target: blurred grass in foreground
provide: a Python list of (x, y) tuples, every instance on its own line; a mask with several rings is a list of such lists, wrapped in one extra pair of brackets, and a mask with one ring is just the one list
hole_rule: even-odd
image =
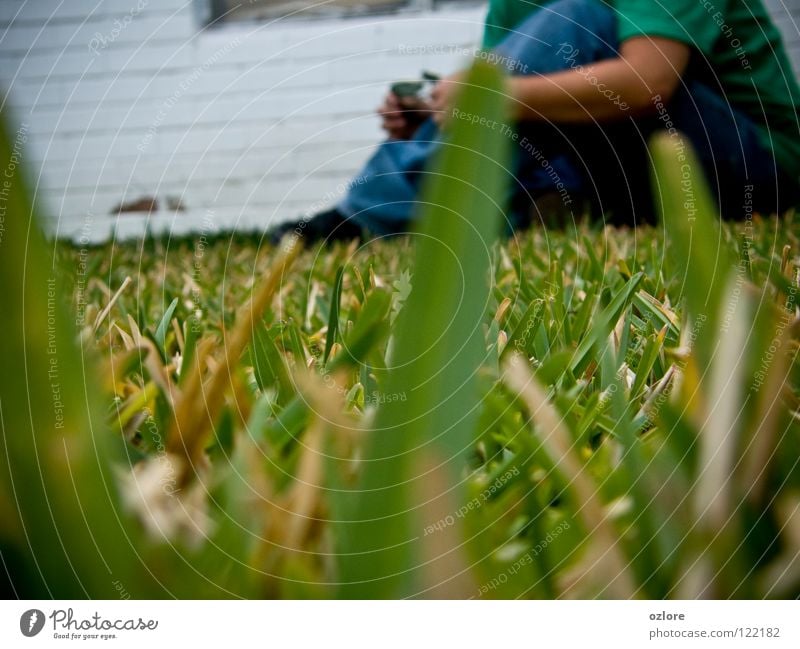
[[(796, 219), (760, 219), (719, 226), (691, 157), (696, 202), (690, 215), (681, 201), (675, 142), (665, 138), (652, 145), (664, 227), (632, 230), (576, 225), (557, 232), (533, 231), (493, 244), (490, 208), (501, 151), (479, 133), (456, 128), (453, 143), (473, 151), (460, 179), (487, 191), (456, 189), (456, 178), (433, 184), (431, 216), (449, 204), (456, 212), (413, 237), (297, 253), (290, 245), (283, 253), (242, 237), (80, 248), (47, 245), (27, 226), (33, 215), (17, 175), (0, 257), (3, 284), (0, 479), (0, 549), (12, 583), (20, 596), (247, 597), (423, 596), (510, 597), (795, 597), (800, 595), (800, 508)], [(476, 93), (466, 96), (464, 110), (482, 114), (500, 110)]]

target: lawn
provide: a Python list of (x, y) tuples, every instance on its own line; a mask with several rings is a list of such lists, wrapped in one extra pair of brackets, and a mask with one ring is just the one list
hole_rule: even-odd
[[(729, 473), (691, 484), (705, 460), (700, 443), (686, 426), (709, 397), (690, 354), (701, 321), (689, 327), (680, 297), (686, 283), (657, 228), (619, 229), (585, 225), (562, 231), (529, 230), (492, 248), (492, 287), (481, 316), (480, 337), (485, 352), (475, 379), (476, 393), (462, 408), (477, 410), (476, 438), (457, 473), (468, 497), (419, 521), (418, 536), (433, 552), (463, 526), (470, 530), (471, 545), (459, 560), (471, 566), (474, 595), (549, 597), (569, 593), (574, 580), (577, 594), (633, 595), (612, 579), (621, 563), (638, 594), (692, 596), (692, 583), (684, 574), (698, 561), (712, 561), (725, 539), (702, 526), (704, 490), (731, 489), (733, 501), (723, 519), (734, 539), (748, 541), (720, 564), (719, 596), (797, 595), (797, 590), (782, 590), (779, 568), (800, 549), (792, 533), (797, 522), (800, 421), (783, 413), (767, 432), (752, 429), (770, 403), (743, 392), (757, 377), (740, 377), (732, 403), (710, 408), (712, 419), (738, 414), (739, 444), (771, 443), (769, 470), (727, 457)], [(252, 344), (238, 358), (226, 359), (224, 340), (232, 338), (252, 290), (269, 275), (276, 251), (254, 239), (230, 238), (63, 250), (65, 265), (79, 269), (70, 288), (75, 312), (83, 315), (84, 339), (96, 352), (106, 384), (106, 419), (139, 474), (177, 491), (179, 460), (165, 460), (172, 410), (188, 390), (189, 358), (202, 352), (202, 368), (209, 377), (225, 366), (223, 403), (218, 403), (202, 458), (194, 459), (203, 487), (186, 487), (172, 503), (161, 490), (127, 485), (129, 499), (153, 542), (171, 542), (191, 553), (226, 530), (248, 548), (240, 583), (229, 586), (233, 592), (273, 596), (334, 596), (337, 567), (334, 552), (337, 508), (346, 507), (326, 471), (357, 485), (363, 436), (381, 434), (374, 426), (376, 411), (388, 403), (408, 404), (425, 384), (389, 391), (390, 348), (400, 314), (416, 279), (412, 265), (414, 236), (304, 251), (281, 280), (272, 310), (256, 326)], [(751, 235), (749, 274), (761, 286), (771, 265), (780, 267), (782, 245), (798, 246), (791, 223), (760, 219), (723, 230), (732, 247)], [(525, 355), (552, 403), (552, 412), (525, 402), (501, 368), (514, 351)], [(752, 487), (770, 504), (768, 517), (746, 501)], [(608, 544), (601, 560), (584, 545), (588, 534)], [(723, 335), (715, 363), (740, 351)], [(252, 504), (223, 504), (223, 490), (233, 489)], [(201, 414), (212, 402), (201, 392), (193, 394), (193, 409)], [(222, 595), (221, 577), (214, 572), (209, 594)], [(782, 396), (796, 405), (797, 381)], [(198, 351), (197, 340), (214, 340), (213, 350)], [(556, 454), (559, 443), (568, 447), (566, 462)], [(330, 368), (351, 349), (355, 355)], [(776, 289), (768, 297), (777, 303), (782, 297)], [(771, 543), (779, 529), (784, 542)], [(234, 566), (217, 565), (224, 575)], [(727, 481), (737, 471), (743, 481)]]
[[(797, 220), (793, 214), (719, 225), (699, 179), (691, 217), (687, 219), (673, 143), (663, 140), (652, 147), (663, 217), (658, 227), (616, 228), (582, 222), (555, 231), (537, 227), (496, 242), (497, 221), (490, 217), (499, 173), (478, 160), (503, 156), (484, 131), (464, 123), (452, 136), (464, 149), (440, 160), (445, 172), (458, 162), (459, 175), (443, 173), (430, 189), (431, 202), (453, 208), (424, 218), (419, 234), (303, 250), (291, 240), (274, 249), (256, 237), (225, 236), (86, 248), (27, 240), (21, 227), (6, 233), (19, 254), (0, 265), (8, 284), (1, 355), (8, 360), (2, 404), (4, 438), (0, 508), (9, 524), (0, 539), (13, 586), (26, 596), (163, 597), (797, 597), (800, 593), (800, 522)], [(474, 114), (499, 110), (476, 95), (464, 100)], [(458, 192), (457, 181), (485, 191)]]

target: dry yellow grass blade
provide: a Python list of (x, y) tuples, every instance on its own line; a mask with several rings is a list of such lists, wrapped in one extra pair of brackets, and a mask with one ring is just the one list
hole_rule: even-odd
[(173, 318), (171, 322), (171, 326), (172, 326), (181, 355), (183, 355), (184, 351), (184, 338), (179, 324), (177, 318)]
[(155, 345), (150, 339), (140, 336), (139, 341), (140, 342), (141, 356), (152, 380), (156, 383), (167, 399), (170, 406), (174, 408), (173, 394), (171, 374), (174, 369), (173, 364), (162, 365), (161, 357)]
[[(203, 369), (209, 356), (216, 345), (216, 341), (210, 336), (199, 341), (194, 357), (194, 364), (190, 367), (182, 367), (182, 371), (189, 371), (188, 378), (178, 393), (173, 393), (175, 422), (187, 421), (191, 414), (191, 409), (203, 406), (200, 401), (203, 373)], [(171, 427), (168, 439), (168, 447), (177, 453), (183, 442), (178, 435), (171, 432), (175, 429)], [(178, 390), (174, 386), (172, 390)]]
[[(293, 381), (309, 405), (312, 415), (302, 442), (303, 447), (294, 478), (289, 488), (278, 494), (261, 473), (260, 502), (259, 508), (264, 520), (263, 541), (257, 547), (254, 563), (270, 574), (277, 574), (287, 562), (296, 567), (318, 559), (308, 554), (307, 549), (324, 541), (319, 536), (327, 508), (323, 498), (325, 477), (326, 449), (330, 440), (338, 444), (350, 441), (355, 424), (343, 415), (344, 408), (343, 391), (323, 382), (318, 375), (299, 368), (293, 375)], [(339, 385), (342, 378), (335, 373), (330, 375), (334, 385)], [(267, 587), (271, 588), (280, 588), (276, 581)]]
[[(733, 505), (733, 478), (736, 461), (739, 424), (742, 406), (742, 390), (746, 361), (745, 350), (751, 319), (749, 294), (745, 293), (745, 297), (737, 305), (726, 336), (722, 337), (714, 359), (706, 392), (705, 407), (701, 420), (699, 443), (699, 473), (693, 498), (696, 514), (701, 525), (710, 533), (721, 529), (729, 519)], [(727, 295), (733, 294), (733, 278), (728, 282)]]
[(120, 337), (126, 350), (134, 349), (136, 345), (132, 337), (115, 323), (113, 326), (113, 330), (115, 330)]
[(800, 581), (800, 552), (796, 549), (800, 547), (800, 494), (793, 492), (782, 497), (777, 504), (778, 521), (787, 538), (786, 546), (782, 553), (777, 557), (773, 561), (759, 577), (760, 591), (764, 593), (766, 597), (791, 598), (793, 590)]
[(327, 426), (324, 420), (316, 415), (304, 436), (304, 450), (299, 462), (294, 484), (283, 507), (289, 513), (283, 535), (282, 544), (287, 550), (301, 551), (306, 545), (306, 541), (318, 517), (322, 492), (324, 464), (324, 442)]
[[(681, 598), (698, 599), (706, 597), (719, 597), (724, 591), (724, 575), (717, 556), (730, 541), (732, 525), (735, 521), (736, 497), (738, 490), (736, 471), (740, 438), (743, 394), (747, 361), (747, 340), (752, 321), (753, 301), (751, 293), (745, 292), (735, 306), (726, 335), (720, 338), (715, 350), (708, 377), (701, 381), (699, 377), (693, 380), (696, 392), (703, 394), (703, 400), (693, 415), (698, 432), (698, 460), (697, 477), (691, 489), (691, 502), (697, 524), (693, 532), (701, 543), (696, 554), (686, 558), (677, 591)], [(729, 277), (724, 294), (732, 296), (735, 278)]]
[[(416, 595), (428, 599), (470, 599), (479, 591), (479, 586), (474, 580), (466, 550), (462, 525), (447, 525), (435, 534), (423, 535), (420, 550), (420, 559), (425, 569), (421, 571), (422, 591)], [(442, 468), (448, 463), (434, 452), (429, 450), (422, 456), (418, 470), (420, 475), (426, 476), (424, 480), (415, 480), (413, 502), (420, 503), (416, 518), (422, 522), (421, 529), (429, 521), (442, 521), (458, 509), (460, 503), (455, 499), (452, 486)]]
[(154, 381), (150, 381), (142, 388), (133, 393), (120, 407), (117, 417), (120, 428), (124, 428), (131, 419), (137, 414), (151, 407), (153, 399), (155, 398), (157, 391), (157, 386)]
[[(776, 354), (758, 397), (757, 414), (755, 420), (757, 427), (748, 446), (744, 450), (742, 481), (749, 500), (754, 503), (763, 502), (769, 473), (766, 469), (775, 452), (779, 434), (780, 418), (785, 411), (784, 398), (788, 392), (788, 383), (790, 378), (791, 358), (788, 353)], [(777, 349), (788, 350), (791, 336), (789, 327), (781, 331), (776, 340)]]
[(102, 311), (98, 315), (93, 326), (93, 330), (96, 332), (100, 325), (107, 316), (122, 293), (132, 281), (131, 276), (126, 276), (120, 287), (116, 292)]
[(562, 471), (580, 506), (578, 510), (589, 536), (586, 544), (587, 552), (579, 569), (562, 581), (564, 597), (580, 596), (587, 586), (593, 588), (600, 585), (609, 596), (616, 599), (635, 597), (637, 591), (635, 578), (618, 544), (619, 538), (611, 523), (610, 517), (597, 496), (597, 489), (582, 463), (560, 416), (537, 381), (532, 375), (524, 358), (516, 354), (504, 361), (504, 381), (524, 402), (541, 431), (540, 439), (556, 467)]
[(643, 300), (647, 302), (655, 308), (667, 318), (674, 327), (679, 327), (680, 321), (678, 316), (673, 310), (645, 291), (640, 291), (638, 294)]
[[(284, 245), (260, 288), (256, 289), (248, 302), (240, 311), (230, 335), (226, 337), (223, 329), (223, 353), (218, 364), (207, 381), (203, 384), (201, 372), (203, 364), (199, 349), (195, 364), (184, 392), (178, 395), (173, 423), (168, 439), (168, 448), (170, 452), (182, 454), (189, 460), (184, 466), (190, 467), (198, 460), (208, 433), (223, 404), (227, 387), (231, 385), (232, 371), (251, 339), (253, 327), (258, 322), (280, 286), (285, 274), (301, 249), (300, 245)], [(191, 477), (187, 470), (180, 480), (185, 484)], [(202, 391), (203, 401), (198, 398)]]
[(133, 341), (136, 346), (142, 346), (143, 337), (139, 328), (136, 322), (132, 316), (128, 313), (127, 318), (130, 330), (130, 335)]
[(642, 416), (652, 417), (657, 411), (656, 406), (661, 399), (667, 397), (662, 397), (665, 393), (670, 384), (676, 371), (676, 367), (674, 364), (669, 366), (663, 377), (653, 386), (646, 399), (637, 413), (637, 417)]
[(507, 297), (502, 300), (499, 306), (493, 319), (501, 326), (503, 325), (505, 317), (509, 310), (512, 305), (512, 300)]

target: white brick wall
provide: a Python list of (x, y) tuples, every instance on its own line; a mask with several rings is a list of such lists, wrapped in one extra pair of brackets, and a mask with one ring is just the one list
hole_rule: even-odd
[[(453, 6), (440, 11), (358, 19), (281, 21), (270, 24), (228, 24), (208, 31), (199, 28), (205, 0), (0, 0), (0, 88), (8, 91), (1, 101), (29, 134), (25, 155), (44, 212), (56, 232), (76, 237), (83, 230), (96, 241), (112, 234), (137, 236), (149, 229), (171, 228), (176, 234), (201, 227), (211, 213), (214, 226), (262, 229), (275, 222), (295, 216), (348, 179), (364, 161), (381, 135), (373, 111), (391, 80), (417, 77), (423, 68), (447, 73), (462, 61), (458, 51), (479, 41), (484, 8), (480, 5)], [(799, 0), (767, 0), (785, 35), (795, 64), (800, 63)], [(112, 206), (146, 195), (156, 195), (164, 207), (147, 223), (142, 215), (109, 216)], [(167, 195), (181, 199), (188, 211), (172, 214), (164, 206)], [(409, 52), (411, 46), (431, 47), (429, 53)]]
[(772, 15), (777, 26), (782, 33), (787, 50), (793, 64), (796, 75), (800, 76), (800, 0), (764, 0), (765, 5)]
[[(300, 213), (349, 178), (364, 161), (381, 135), (373, 112), (391, 80), (418, 77), (422, 68), (448, 72), (462, 60), (456, 48), (469, 48), (479, 40), (484, 7), (470, 3), (440, 11), (344, 20), (290, 20), (269, 24), (229, 24), (205, 31), (199, 26), (204, 0), (148, 0), (116, 0), (0, 0), (0, 86), (10, 90), (5, 99), (18, 125), (24, 124), (28, 133), (26, 155), (43, 209), (57, 232), (75, 237), (88, 224), (90, 238), (100, 240), (111, 233), (140, 235), (148, 225), (142, 215), (109, 216), (113, 205), (147, 195), (179, 197), (188, 211), (173, 214), (164, 207), (149, 223), (151, 229), (171, 228), (176, 233), (200, 227), (210, 212), (216, 227), (262, 228)], [(410, 54), (400, 46), (455, 46), (450, 53)]]

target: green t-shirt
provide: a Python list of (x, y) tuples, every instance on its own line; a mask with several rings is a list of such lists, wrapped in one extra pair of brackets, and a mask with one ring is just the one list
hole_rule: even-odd
[[(794, 177), (800, 176), (800, 91), (777, 29), (770, 18), (761, 0), (612, 0), (608, 4), (616, 9), (618, 24), (617, 29), (620, 42), (635, 36), (660, 36), (687, 43), (699, 54), (694, 59), (708, 61), (711, 73), (710, 84), (725, 96), (729, 102), (750, 116), (759, 127), (763, 144), (774, 153), (779, 166)], [(552, 0), (491, 0), (485, 26), (483, 46), (489, 48), (496, 46), (529, 15)]]

